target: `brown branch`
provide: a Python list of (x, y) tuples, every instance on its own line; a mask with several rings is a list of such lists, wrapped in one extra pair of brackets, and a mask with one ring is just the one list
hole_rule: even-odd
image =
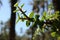
[(26, 18), (18, 18), (24, 20), (29, 20)]
[[(25, 20), (29, 20), (32, 19), (28, 17), (25, 13), (26, 12), (22, 12), (24, 11), (18, 6), (19, 10), (21, 11), (24, 16), (26, 16), (26, 18), (18, 18), (21, 19)], [(45, 20), (47, 21), (43, 23), (45, 24), (49, 24), (53, 23), (54, 20)]]
[(33, 22), (34, 22), (33, 19), (34, 18), (27, 19), (29, 18), (20, 18), (18, 19), (27, 20)]
[(26, 12), (22, 12), (24, 11), (18, 6), (19, 10), (21, 11), (24, 16), (27, 16), (25, 17), (29, 20), (31, 19), (24, 13)]

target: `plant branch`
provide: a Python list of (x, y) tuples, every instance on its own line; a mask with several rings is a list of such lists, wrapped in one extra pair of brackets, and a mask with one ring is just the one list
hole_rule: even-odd
[[(24, 11), (19, 7), (18, 7), (20, 11), (21, 11), (24, 16), (26, 16), (26, 17), (29, 21), (30, 18), (24, 13), (26, 12), (22, 12)], [(25, 18), (24, 17), (24, 19), (25, 19)]]
[(18, 18), (24, 20), (29, 20), (26, 18)]
[[(21, 11), (24, 16), (26, 16), (26, 18), (18, 18), (21, 19), (25, 20), (29, 20), (32, 19), (28, 17), (25, 13), (26, 12), (22, 12), (24, 11), (18, 6), (19, 10)], [(47, 21), (43, 23), (45, 24), (49, 24), (53, 23), (54, 20), (45, 20)]]

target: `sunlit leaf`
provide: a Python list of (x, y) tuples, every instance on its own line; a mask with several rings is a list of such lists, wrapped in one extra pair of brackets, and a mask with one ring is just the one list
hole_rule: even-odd
[(29, 16), (31, 19), (34, 15), (34, 12), (31, 12)]
[(16, 7), (18, 6), (18, 2), (13, 6)]
[(18, 14), (18, 18), (16, 22), (17, 24), (19, 22), (20, 18), (19, 12)]
[(47, 11), (43, 12), (43, 16), (42, 16), (41, 20), (45, 20), (46, 18), (46, 12)]
[(56, 33), (57, 32), (52, 32), (51, 35), (53, 37), (55, 37)]
[(43, 16), (42, 16), (41, 20), (45, 20)]
[(44, 11), (43, 14), (43, 16), (47, 17), (46, 16), (46, 11)]
[(15, 10), (13, 12), (15, 13), (20, 10)]
[(20, 19), (18, 18), (16, 21), (16, 23), (18, 23)]

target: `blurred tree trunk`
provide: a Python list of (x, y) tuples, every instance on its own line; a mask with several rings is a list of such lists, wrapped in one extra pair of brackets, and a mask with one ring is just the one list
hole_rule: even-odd
[[(53, 3), (55, 11), (59, 11), (59, 16), (60, 14), (60, 0), (53, 0)], [(60, 26), (59, 29), (58, 33), (60, 34)], [(59, 19), (60, 20), (60, 16), (58, 17)], [(56, 39), (57, 40), (58, 40), (57, 36)], [(60, 25), (60, 21), (59, 22)]]
[(15, 9), (14, 4), (18, 1), (16, 0), (11, 0), (11, 14), (10, 23), (10, 27), (9, 31), (10, 29), (9, 36), (9, 40), (15, 40), (15, 34), (16, 36), (15, 31), (15, 23), (16, 17), (16, 13), (13, 13), (13, 12), (16, 8)]
[(55, 11), (60, 11), (60, 0), (53, 0), (53, 4), (55, 8)]
[[(55, 9), (55, 11), (60, 11), (60, 0), (53, 0), (53, 4)], [(60, 21), (60, 16), (59, 18)], [(60, 15), (60, 13), (58, 14)]]
[[(53, 4), (55, 9), (55, 11), (59, 11), (59, 16), (60, 14), (60, 0), (53, 0)], [(58, 17), (59, 19), (60, 20), (60, 16)], [(60, 29), (60, 27), (58, 28)], [(58, 31), (60, 32), (60, 30)], [(60, 21), (59, 21), (59, 22), (60, 22)]]

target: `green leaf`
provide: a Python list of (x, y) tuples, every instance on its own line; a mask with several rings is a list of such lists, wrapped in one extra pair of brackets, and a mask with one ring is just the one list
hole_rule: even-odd
[(38, 19), (40, 15), (35, 15), (35, 18)]
[(20, 18), (19, 12), (18, 14), (18, 18)]
[(43, 12), (43, 16), (42, 16), (41, 20), (45, 20), (46, 18), (46, 12), (47, 11)]
[(20, 10), (15, 10), (13, 12), (15, 13)]
[(26, 26), (29, 26), (30, 25), (30, 21), (26, 21)]
[(21, 9), (24, 5), (23, 3), (21, 6)]
[(45, 20), (43, 16), (42, 16), (41, 20), (44, 21)]
[(43, 16), (47, 17), (46, 16), (46, 11), (44, 11), (43, 14)]
[(51, 35), (53, 37), (55, 37), (56, 33), (57, 32), (52, 32)]
[(18, 1), (15, 5), (14, 3), (14, 7), (17, 7), (18, 5)]
[(16, 22), (17, 24), (19, 22), (20, 18), (19, 12), (18, 14), (18, 18)]
[(29, 16), (31, 18), (33, 18), (34, 14), (34, 12), (31, 12)]
[(18, 18), (16, 21), (16, 25), (18, 23), (20, 19)]

